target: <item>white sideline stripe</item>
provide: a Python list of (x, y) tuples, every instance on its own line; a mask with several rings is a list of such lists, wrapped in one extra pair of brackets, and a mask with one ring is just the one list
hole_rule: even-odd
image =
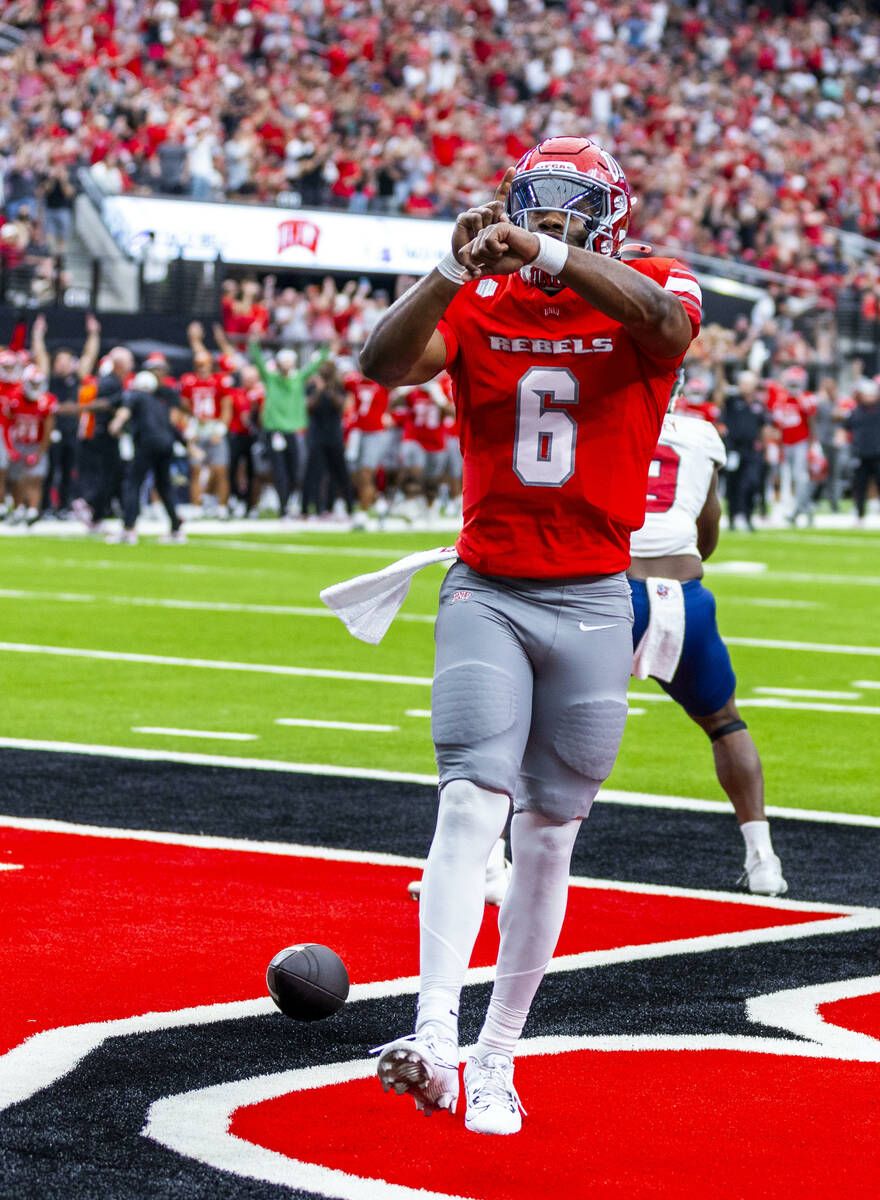
[[(265, 605), (231, 602), (219, 602), (166, 598), (134, 597), (129, 596), (70, 593), (17, 589), (0, 589), (0, 599), (36, 599), (80, 603), (102, 603), (115, 605), (175, 610), (313, 617), (336, 617), (334, 613), (325, 606), (318, 607), (279, 605)], [(435, 616), (424, 614), (399, 613), (394, 619), (419, 623), (434, 623)]]
[(172, 666), (301, 677), (324, 678), (353, 681), (400, 684), (418, 686), (431, 686), (432, 678), (313, 668), (304, 668), (277, 664), (246, 663), (231, 661), (97, 650), (6, 642), (0, 642), (0, 652), (8, 652), (138, 663), (147, 665)]
[[(177, 762), (187, 764), (305, 774), (346, 778), (359, 778), (420, 784), (437, 787), (438, 775), (313, 763), (298, 763), (289, 761), (177, 751), (20, 738), (0, 737), (0, 749), (5, 748), (76, 754), (145, 761)], [(628, 806), (666, 808), (684, 811), (706, 812), (729, 816), (731, 806), (725, 801), (603, 789), (596, 798), (600, 801)], [(768, 805), (764, 808), (768, 815), (780, 818), (880, 828), (880, 816)]]
[(258, 735), (247, 733), (210, 731), (167, 727), (141, 726), (133, 726), (131, 732), (166, 736), (221, 740), (240, 741), (258, 740)]
[(804, 688), (768, 687), (756, 687), (752, 690), (758, 694), (773, 696), (780, 696), (825, 699), (860, 699), (861, 692), (832, 691)]
[[(285, 842), (260, 841), (216, 835), (193, 834), (90, 825), (47, 818), (18, 817), (0, 814), (0, 827), (67, 835), (185, 846), (199, 849), (268, 854), (284, 857), (292, 857), (425, 870), (426, 859), (377, 851), (360, 851)], [(681, 887), (588, 877), (570, 876), (569, 886), (685, 898), (790, 911), (824, 912), (853, 916), (880, 911), (868, 907), (793, 900), (782, 897), (757, 896), (746, 893)]]
[[(229, 1130), (234, 1111), (294, 1092), (319, 1089), (370, 1077), (376, 1068), (373, 1058), (274, 1073), (163, 1097), (150, 1106), (142, 1135), (184, 1156), (243, 1177), (349, 1200), (459, 1200), (453, 1196), (365, 1178), (286, 1155), (234, 1137)], [(880, 1040), (823, 1022), (817, 1006), (857, 996), (874, 994), (880, 987), (880, 975), (801, 989), (794, 989), (748, 998), (747, 1013), (754, 1023), (793, 1032), (806, 1040), (740, 1035), (605, 1035), (581, 1037), (548, 1036), (522, 1039), (517, 1046), (517, 1057), (583, 1052), (620, 1053), (647, 1052), (737, 1052), (864, 1062), (880, 1062)], [(461, 1057), (465, 1059), (474, 1047), (462, 1047)]]
[(349, 778), (358, 778), (429, 785), (435, 787), (439, 784), (436, 774), (390, 771), (371, 768), (341, 766), (336, 764), (300, 763), (289, 761), (225, 755), (221, 756), (196, 752), (52, 741), (0, 737), (0, 748), (13, 748), (46, 752), (73, 753), (145, 761), (175, 762), (193, 765), (212, 766)]
[(880, 707), (849, 704), (851, 705), (814, 702), (800, 702), (791, 700), (759, 698), (761, 699), (738, 699), (737, 703), (739, 707), (771, 708), (779, 710), (795, 710), (821, 712), (846, 713), (861, 715), (880, 715)]
[(325, 720), (315, 720), (295, 718), (280, 718), (275, 720), (275, 725), (288, 726), (370, 732), (394, 732), (399, 730), (398, 726), (394, 725)]

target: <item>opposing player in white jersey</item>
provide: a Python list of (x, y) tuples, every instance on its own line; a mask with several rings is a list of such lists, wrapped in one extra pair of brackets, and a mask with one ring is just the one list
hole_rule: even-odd
[(717, 630), (714, 597), (702, 584), (703, 562), (717, 546), (721, 513), (717, 489), (718, 470), (726, 461), (725, 449), (715, 428), (705, 420), (672, 412), (666, 415), (650, 470), (645, 523), (631, 538), (631, 564), (627, 572), (631, 584), (634, 613), (634, 675), (642, 679), (651, 675), (705, 732), (711, 740), (718, 779), (734, 807), (746, 847), (744, 870), (740, 880), (753, 894), (780, 895), (787, 890), (779, 859), (773, 850), (763, 800), (763, 775), (760, 757), (735, 702), (735, 679), (727, 649)]

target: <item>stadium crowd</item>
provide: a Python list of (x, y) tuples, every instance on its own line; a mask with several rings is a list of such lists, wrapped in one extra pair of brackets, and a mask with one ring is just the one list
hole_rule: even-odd
[(858, 5), (757, 5), (736, 0), (717, 5), (641, 0), (457, 0), (432, 9), (414, 1), (235, 0), (11, 0), (3, 17), (27, 35), (19, 47), (6, 51), (0, 74), (0, 159), (6, 216), (43, 213), (47, 243), (62, 247), (68, 235), (77, 167), (86, 167), (104, 192), (136, 191), (450, 217), (484, 197), (479, 189), (542, 137), (585, 127), (627, 166), (631, 188), (640, 199), (631, 234), (677, 252), (730, 256), (799, 280), (832, 304), (838, 281), (853, 276), (836, 231), (880, 237), (880, 163), (873, 113), (880, 95), (880, 17)]

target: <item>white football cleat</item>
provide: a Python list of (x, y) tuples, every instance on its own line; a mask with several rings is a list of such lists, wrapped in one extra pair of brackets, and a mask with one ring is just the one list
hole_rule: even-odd
[(785, 894), (789, 888), (782, 874), (781, 862), (777, 854), (765, 852), (747, 856), (743, 872), (737, 882), (746, 887), (749, 892), (757, 895), (776, 896)]
[(457, 1106), (459, 1090), (459, 1055), (457, 1043), (442, 1035), (442, 1031), (428, 1025), (419, 1033), (395, 1040), (370, 1052), (379, 1054), (377, 1073), (384, 1091), (392, 1090), (398, 1094), (411, 1093), (418, 1109), (429, 1116), (436, 1111), (445, 1109), (454, 1114)]
[(513, 1063), (510, 1057), (502, 1053), (491, 1053), (482, 1058), (472, 1057), (468, 1059), (464, 1072), (466, 1103), (465, 1126), (469, 1131), (488, 1134), (507, 1135), (519, 1132), (525, 1112), (513, 1085)]

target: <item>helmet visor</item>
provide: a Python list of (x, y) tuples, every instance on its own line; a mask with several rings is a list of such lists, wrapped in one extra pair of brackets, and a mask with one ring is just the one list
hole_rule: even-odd
[(580, 176), (532, 172), (528, 172), (518, 179), (514, 179), (510, 194), (510, 215), (514, 221), (527, 211), (540, 210), (554, 210), (578, 215), (591, 231), (596, 229), (608, 210), (608, 190), (600, 183)]

